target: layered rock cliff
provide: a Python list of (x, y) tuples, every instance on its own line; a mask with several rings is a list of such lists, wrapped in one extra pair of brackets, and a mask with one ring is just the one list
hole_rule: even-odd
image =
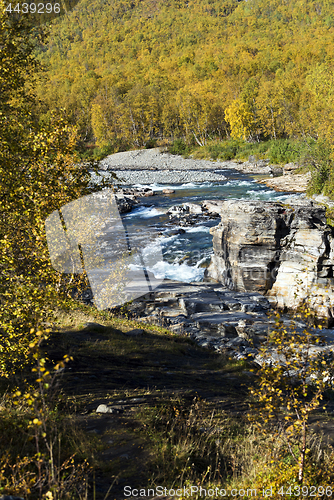
[(334, 229), (327, 225), (324, 208), (313, 206), (312, 202), (305, 201), (300, 204), (286, 205), (276, 202), (229, 200), (218, 202), (208, 202), (204, 205), (208, 210), (221, 214), (221, 223), (212, 229), (214, 254), (206, 275), (232, 289), (238, 291), (256, 291), (268, 297), (272, 304), (281, 308), (295, 309), (304, 302), (308, 301), (318, 316), (328, 319), (329, 323), (334, 323), (334, 281), (333, 277), (334, 257)]

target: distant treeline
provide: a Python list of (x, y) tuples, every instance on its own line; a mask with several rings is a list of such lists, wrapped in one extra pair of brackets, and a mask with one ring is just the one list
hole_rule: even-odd
[(47, 67), (47, 79), (36, 88), (42, 102), (40, 111), (41, 119), (47, 121), (51, 109), (64, 108), (70, 121), (78, 126), (81, 146), (95, 143), (100, 146), (110, 145), (114, 149), (148, 146), (155, 138), (170, 138), (183, 137), (186, 142), (203, 145), (212, 137), (241, 137), (254, 140), (303, 137), (322, 138), (333, 142), (334, 126), (334, 0), (250, 0), (242, 2), (231, 0), (82, 0), (72, 11), (52, 25), (48, 44), (40, 46), (38, 58)]

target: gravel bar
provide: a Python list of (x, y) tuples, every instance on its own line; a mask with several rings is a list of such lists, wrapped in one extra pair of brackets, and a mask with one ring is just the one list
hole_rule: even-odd
[(153, 149), (136, 150), (117, 153), (108, 156), (100, 162), (100, 171), (107, 173), (111, 171), (124, 180), (119, 184), (152, 184), (156, 183), (165, 184), (180, 184), (192, 182), (205, 182), (220, 181), (225, 180), (224, 171), (229, 170), (235, 170), (247, 175), (260, 175), (268, 177), (271, 171), (268, 165), (262, 166), (240, 161), (224, 161), (200, 160), (189, 158), (186, 159), (179, 155), (173, 155), (169, 153), (163, 148), (151, 148)]
[(129, 151), (117, 153), (110, 155), (100, 162), (100, 166), (101, 170), (110, 170), (114, 171), (119, 170), (157, 170), (155, 171), (168, 170), (184, 171), (187, 170), (213, 170), (231, 168), (238, 168), (238, 164), (232, 161), (222, 162), (207, 160), (186, 159), (178, 155), (173, 155), (164, 151), (160, 148)]
[(223, 173), (219, 173), (200, 171), (183, 171), (179, 170), (165, 171), (155, 171), (143, 169), (144, 170), (121, 170), (123, 171), (114, 170), (114, 172), (117, 176), (119, 180), (119, 184), (130, 185), (134, 185), (138, 184), (143, 185), (160, 184), (167, 185), (208, 182), (218, 181), (222, 181), (226, 179)]

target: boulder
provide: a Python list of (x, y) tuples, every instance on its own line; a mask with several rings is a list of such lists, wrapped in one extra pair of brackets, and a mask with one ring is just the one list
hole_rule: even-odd
[(180, 216), (185, 214), (189, 214), (193, 215), (202, 214), (203, 210), (202, 206), (194, 203), (184, 203), (181, 205), (177, 205), (170, 207), (166, 214), (170, 214), (174, 216)]
[(139, 203), (136, 200), (131, 197), (127, 196), (121, 193), (115, 195), (116, 200), (118, 209), (120, 214), (131, 212), (134, 206), (135, 206)]
[(190, 214), (202, 214), (203, 212), (202, 206), (194, 203), (184, 203), (183, 206), (187, 207)]
[(299, 169), (299, 165), (296, 164), (292, 162), (284, 165), (283, 171), (283, 175), (287, 175), (293, 173), (298, 167)]
[(205, 210), (210, 214), (217, 215), (221, 214), (221, 212), (223, 205), (224, 202), (220, 200), (206, 200), (202, 202), (202, 206), (204, 210)]
[(274, 177), (280, 176), (284, 174), (284, 171), (282, 167), (275, 165), (271, 165), (271, 171)]
[(162, 190), (163, 194), (174, 194), (175, 192), (175, 190), (168, 188), (166, 188)]
[(233, 200), (220, 202), (221, 223), (210, 230), (213, 235), (213, 246), (214, 254), (207, 272), (207, 277), (212, 278), (233, 290), (243, 292), (256, 291), (266, 296), (272, 304), (281, 308), (295, 309), (308, 299), (318, 317), (327, 319), (331, 325), (334, 321), (334, 281), (333, 277), (334, 255), (334, 229), (326, 224), (325, 209), (308, 204), (291, 206), (276, 202)]
[(259, 167), (265, 167), (269, 165), (270, 161), (269, 159), (264, 159), (266, 160), (259, 160), (256, 162), (256, 166)]
[(105, 404), (101, 404), (97, 407), (96, 412), (97, 413), (102, 413), (106, 414), (107, 413), (116, 414), (123, 413), (124, 411), (124, 409), (122, 407), (118, 406), (108, 406)]
[(146, 190), (139, 196), (148, 197), (150, 197), (155, 195), (155, 192), (152, 190), (148, 190), (150, 189)]
[(294, 174), (288, 173), (282, 176), (276, 177), (273, 174), (274, 179), (263, 179), (258, 181), (259, 183), (264, 184), (273, 189), (277, 191), (285, 191), (305, 193), (309, 182), (311, 178), (311, 174), (312, 173), (308, 172), (304, 174)]
[(170, 215), (176, 216), (178, 217), (184, 214), (189, 213), (189, 208), (185, 206), (181, 205), (176, 205), (169, 208), (166, 213)]
[(334, 208), (334, 202), (326, 196), (322, 195), (313, 195), (312, 198), (315, 202), (317, 204), (319, 204), (329, 208), (332, 209)]

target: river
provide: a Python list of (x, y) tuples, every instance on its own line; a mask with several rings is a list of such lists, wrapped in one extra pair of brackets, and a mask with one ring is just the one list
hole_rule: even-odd
[[(191, 227), (183, 227), (185, 232), (181, 234), (175, 234), (180, 226), (170, 223), (167, 210), (174, 205), (180, 205), (185, 202), (200, 203), (205, 200), (224, 199), (283, 200), (292, 195), (291, 193), (276, 192), (263, 185), (256, 182), (255, 177), (248, 176), (232, 169), (215, 170), (216, 174), (221, 174), (221, 181), (207, 182), (196, 182), (165, 184), (135, 184), (130, 187), (148, 187), (158, 194), (149, 198), (143, 198), (140, 206), (128, 214), (122, 215), (123, 224), (133, 235), (136, 231), (141, 238), (146, 237), (145, 252), (153, 254), (157, 250), (157, 246), (161, 246), (163, 261), (156, 262), (149, 270), (154, 273), (156, 278), (165, 278), (188, 282), (203, 280), (205, 269), (209, 264), (212, 251), (212, 237), (210, 233), (210, 227), (217, 225), (220, 219), (208, 218)], [(161, 192), (166, 188), (175, 189), (175, 194), (165, 195)], [(155, 230), (155, 237), (151, 237)], [(146, 177), (145, 172), (142, 177)]]

